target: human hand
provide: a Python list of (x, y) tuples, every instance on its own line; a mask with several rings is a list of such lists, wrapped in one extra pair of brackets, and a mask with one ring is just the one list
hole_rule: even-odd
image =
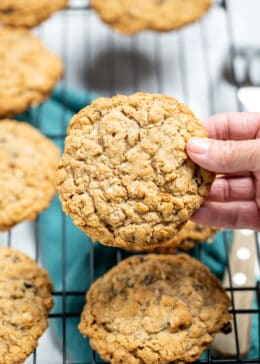
[(213, 116), (203, 123), (209, 134), (209, 139), (205, 139), (193, 138), (188, 141), (187, 148), (187, 152), (190, 158), (196, 163), (202, 167), (209, 170), (224, 175), (215, 180), (210, 193), (207, 199), (200, 209), (192, 216), (192, 220), (201, 224), (222, 227), (238, 228), (241, 229), (245, 228), (260, 231), (260, 113), (228, 113)]

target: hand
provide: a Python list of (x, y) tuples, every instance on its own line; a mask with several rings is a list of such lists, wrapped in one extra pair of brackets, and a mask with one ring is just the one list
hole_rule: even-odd
[(224, 175), (214, 181), (210, 194), (203, 205), (192, 217), (193, 221), (206, 225), (244, 229), (245, 228), (260, 231), (260, 113), (227, 113), (213, 116), (203, 123), (209, 134), (209, 139), (191, 138), (187, 145), (187, 152), (190, 158), (196, 163), (202, 167), (209, 170)]

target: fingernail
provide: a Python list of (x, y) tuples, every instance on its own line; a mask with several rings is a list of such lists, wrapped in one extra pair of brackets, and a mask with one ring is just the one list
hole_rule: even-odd
[(188, 146), (189, 152), (196, 154), (204, 154), (208, 152), (210, 143), (208, 139), (200, 138), (193, 138), (188, 141)]

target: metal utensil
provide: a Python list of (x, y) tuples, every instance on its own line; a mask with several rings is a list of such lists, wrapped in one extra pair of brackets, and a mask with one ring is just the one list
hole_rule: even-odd
[[(249, 290), (243, 291), (243, 287), (248, 286), (254, 286), (257, 274), (255, 262), (256, 258), (256, 248), (254, 232), (247, 230), (238, 230), (234, 232), (232, 249), (230, 250), (229, 264), (230, 271), (226, 270), (224, 277), (224, 285), (228, 287), (231, 283), (235, 290), (233, 293), (233, 303), (236, 310), (250, 309), (252, 307), (254, 292)], [(231, 71), (228, 76), (228, 80), (237, 88), (237, 96), (242, 110), (250, 112), (260, 111), (260, 54), (259, 50), (248, 48), (232, 50), (232, 64)], [(239, 347), (240, 356), (243, 357), (247, 355), (250, 347), (250, 336), (252, 315), (248, 314), (241, 314), (236, 316), (235, 322), (237, 329), (227, 336), (222, 334), (218, 335), (212, 346), (213, 355), (218, 357), (225, 356), (236, 357)], [(238, 331), (238, 338), (235, 337), (235, 331)]]
[(242, 48), (231, 51), (232, 56), (231, 71), (228, 79), (232, 84), (236, 86), (237, 90), (237, 97), (241, 104), (241, 108), (245, 111), (251, 112), (255, 112), (260, 111), (260, 50), (251, 48)]

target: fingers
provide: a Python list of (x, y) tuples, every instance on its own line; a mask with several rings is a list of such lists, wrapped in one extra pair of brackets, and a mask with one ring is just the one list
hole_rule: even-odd
[(248, 177), (243, 178), (219, 178), (215, 180), (211, 188), (210, 193), (207, 198), (207, 201), (216, 202), (221, 202), (244, 201), (253, 201), (255, 198), (255, 184), (253, 179)]
[[(223, 177), (228, 175), (228, 178), (233, 177), (242, 177), (240, 178), (246, 177), (250, 177), (251, 179), (252, 173), (247, 171), (242, 172), (240, 171), (241, 172), (237, 172), (229, 173), (224, 175), (222, 174), (223, 175), (220, 174), (219, 176), (223, 176)], [(218, 178), (218, 176), (216, 177)]]
[(224, 113), (222, 114), (218, 114), (211, 117), (203, 123), (209, 134), (209, 137), (213, 139), (224, 140), (243, 140), (260, 138), (260, 113)]
[(251, 229), (256, 231), (260, 231), (260, 221), (259, 210), (255, 202), (237, 202), (223, 203), (207, 202), (192, 216), (191, 220), (204, 225), (220, 227), (226, 228), (241, 229)]
[(240, 141), (224, 141), (201, 138), (191, 138), (187, 144), (187, 153), (192, 160), (199, 165), (204, 168), (217, 173), (233, 173), (245, 171), (256, 172), (260, 170), (260, 139)]

